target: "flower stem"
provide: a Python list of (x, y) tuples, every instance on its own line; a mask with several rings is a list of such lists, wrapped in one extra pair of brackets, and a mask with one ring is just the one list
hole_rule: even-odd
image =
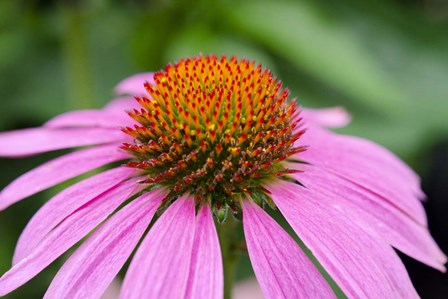
[(234, 269), (237, 261), (235, 249), (236, 241), (235, 230), (236, 232), (237, 221), (231, 216), (223, 223), (217, 225), (217, 229), (219, 237), (221, 247), (223, 263), (224, 277), (224, 299), (230, 299), (232, 296), (232, 288), (234, 277)]
[(92, 81), (90, 68), (88, 62), (88, 55), (86, 41), (86, 27), (85, 29), (86, 17), (82, 5), (73, 4), (69, 3), (61, 4), (61, 12), (65, 22), (65, 31), (63, 49), (67, 72), (67, 77), (69, 88), (69, 97), (71, 109), (84, 109), (93, 108), (92, 97)]

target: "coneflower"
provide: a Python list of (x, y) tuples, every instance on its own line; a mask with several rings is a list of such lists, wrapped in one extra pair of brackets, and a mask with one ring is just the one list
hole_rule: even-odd
[(418, 298), (417, 294), (403, 265), (393, 248), (443, 272), (446, 259), (429, 234), (425, 214), (420, 201), (423, 197), (418, 176), (393, 154), (378, 145), (360, 138), (334, 134), (323, 127), (345, 126), (349, 119), (343, 109), (311, 110), (301, 109), (270, 71), (244, 59), (209, 56), (199, 56), (179, 61), (156, 73), (140, 74), (123, 81), (117, 88), (118, 93), (135, 95), (135, 99), (125, 98), (117, 99), (101, 110), (74, 111), (56, 117), (39, 128), (0, 133), (0, 156), (19, 157), (72, 147), (83, 148), (48, 162), (21, 176), (0, 193), (0, 209), (64, 181), (105, 165), (118, 165), (74, 184), (50, 199), (33, 217), (21, 235), (14, 255), (12, 268), (0, 278), (0, 296), (9, 293), (27, 282), (84, 237), (91, 234), (63, 265), (48, 289), (45, 298), (99, 298), (137, 247), (122, 285), (121, 298), (222, 298), (224, 294), (224, 272), (228, 273), (226, 258), (235, 225), (242, 222), (247, 250), (260, 286), (267, 298), (333, 298), (335, 294), (318, 269), (296, 242), (265, 210), (278, 209), (313, 256), (349, 298)]

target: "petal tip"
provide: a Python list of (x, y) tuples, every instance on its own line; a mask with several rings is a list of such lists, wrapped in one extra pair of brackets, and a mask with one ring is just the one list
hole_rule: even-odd
[(146, 82), (153, 83), (153, 73), (138, 73), (131, 76), (119, 82), (114, 89), (114, 92), (117, 94), (143, 95), (147, 93), (143, 85)]

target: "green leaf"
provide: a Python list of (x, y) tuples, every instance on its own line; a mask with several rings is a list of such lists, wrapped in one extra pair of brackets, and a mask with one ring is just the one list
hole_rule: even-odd
[(287, 59), (298, 68), (306, 72), (352, 98), (378, 111), (385, 112), (400, 113), (406, 97), (400, 90), (396, 88), (391, 79), (365, 47), (347, 30), (335, 21), (331, 21), (312, 7), (308, 2), (248, 2), (238, 5), (238, 9), (228, 9), (227, 18), (236, 29), (257, 40), (272, 51)]

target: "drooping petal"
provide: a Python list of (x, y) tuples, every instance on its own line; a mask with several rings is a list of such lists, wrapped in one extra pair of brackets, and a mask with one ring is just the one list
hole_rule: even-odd
[(195, 217), (194, 200), (191, 198), (183, 197), (176, 200), (164, 213), (157, 221), (144, 239), (136, 253), (130, 265), (125, 277), (120, 297), (124, 299), (143, 298), (182, 298), (185, 294), (187, 283), (192, 250), (195, 226)]
[(154, 73), (139, 73), (127, 78), (122, 81), (116, 86), (114, 91), (118, 94), (128, 94), (137, 96), (146, 95), (148, 94), (144, 87), (144, 83), (147, 82), (154, 84), (154, 76), (153, 78)]
[(134, 109), (140, 109), (142, 108), (140, 104), (134, 99), (136, 98), (126, 97), (121, 97), (113, 100), (108, 103), (104, 108), (104, 110), (108, 111), (121, 112), (126, 112), (130, 111)]
[(306, 134), (300, 139), (306, 143), (315, 143), (319, 144), (322, 143), (322, 147), (327, 147), (336, 149), (339, 151), (346, 151), (357, 156), (364, 158), (369, 157), (382, 165), (386, 166), (388, 170), (393, 172), (415, 183), (419, 183), (420, 179), (416, 173), (405, 163), (398, 157), (387, 149), (369, 140), (360, 137), (333, 133), (333, 132), (315, 126), (311, 126)]
[(119, 211), (95, 232), (68, 260), (59, 271), (55, 277), (46, 293), (44, 298), (81, 298), (85, 299), (92, 298), (99, 298), (107, 288), (129, 257), (135, 247), (149, 225), (152, 218), (164, 196), (163, 192), (158, 191), (146, 193), (134, 200)]
[(196, 218), (196, 223), (189, 275), (186, 294), (184, 298), (203, 298), (218, 299), (223, 298), (223, 271), (222, 260), (219, 241), (210, 208), (207, 204), (201, 207)]
[(343, 127), (349, 124), (351, 120), (351, 116), (344, 108), (340, 107), (331, 107), (333, 108), (315, 109), (309, 109), (309, 108), (301, 110), (301, 115), (304, 119), (305, 123), (310, 123), (321, 126), (331, 128), (338, 128)]
[(0, 193), (0, 211), (21, 200), (67, 180), (107, 164), (125, 159), (129, 156), (127, 153), (118, 150), (118, 144), (100, 146), (86, 149), (70, 153), (47, 162), (28, 172), (16, 179), (3, 189)]
[(331, 172), (364, 188), (375, 194), (382, 200), (386, 200), (408, 215), (417, 222), (426, 226), (427, 221), (425, 212), (421, 203), (417, 198), (420, 189), (418, 177), (402, 162), (385, 149), (366, 140), (350, 136), (337, 135), (317, 128), (311, 127), (303, 137), (302, 143), (309, 145), (308, 150), (300, 154), (300, 158), (305, 160), (311, 164), (320, 166)]
[(63, 128), (86, 127), (92, 127), (109, 128), (118, 129), (122, 127), (131, 126), (135, 123), (129, 115), (124, 111), (104, 110), (82, 110), (78, 111), (74, 111), (65, 113), (57, 116), (45, 123), (44, 126), (50, 128)]
[(37, 154), (50, 151), (83, 146), (110, 143), (118, 143), (128, 139), (127, 135), (119, 130), (106, 129), (100, 128), (80, 128), (60, 129), (38, 128), (32, 128), (0, 133), (0, 156), (7, 157), (18, 157)]
[(251, 201), (243, 201), (243, 219), (244, 231), (249, 254), (254, 271), (257, 278), (264, 293), (267, 298), (336, 298), (331, 288), (317, 269), (293, 239), (263, 210)]
[(302, 173), (293, 176), (307, 187), (307, 191), (313, 194), (317, 198), (320, 196), (326, 196), (330, 198), (335, 202), (341, 202), (345, 205), (354, 205), (358, 212), (363, 214), (362, 218), (376, 228), (378, 233), (390, 244), (404, 253), (426, 264), (442, 271), (446, 271), (444, 265), (447, 261), (446, 257), (436, 244), (426, 228), (417, 224), (406, 215), (385, 201), (371, 199), (374, 195), (366, 190), (333, 174), (324, 171), (316, 166), (312, 166)]
[(110, 190), (97, 197), (80, 208), (68, 217), (47, 235), (32, 251), (32, 252), (14, 266), (0, 278), (0, 296), (4, 296), (28, 281), (40, 272), (61, 255), (85, 236), (109, 215), (132, 194), (136, 187), (136, 180), (130, 180)]
[(42, 239), (62, 221), (71, 214), (94, 198), (125, 180), (135, 172), (133, 169), (121, 167), (98, 174), (86, 179), (65, 189), (46, 202), (32, 218), (23, 231), (16, 246), (13, 261), (14, 264), (26, 257), (40, 243)]
[(286, 183), (273, 184), (269, 187), (275, 203), (286, 219), (304, 243), (342, 290), (350, 298), (419, 298), (402, 263), (392, 248), (379, 237), (375, 232), (356, 210), (347, 205), (329, 199), (323, 195), (319, 197), (311, 193), (307, 189), (294, 184)]

